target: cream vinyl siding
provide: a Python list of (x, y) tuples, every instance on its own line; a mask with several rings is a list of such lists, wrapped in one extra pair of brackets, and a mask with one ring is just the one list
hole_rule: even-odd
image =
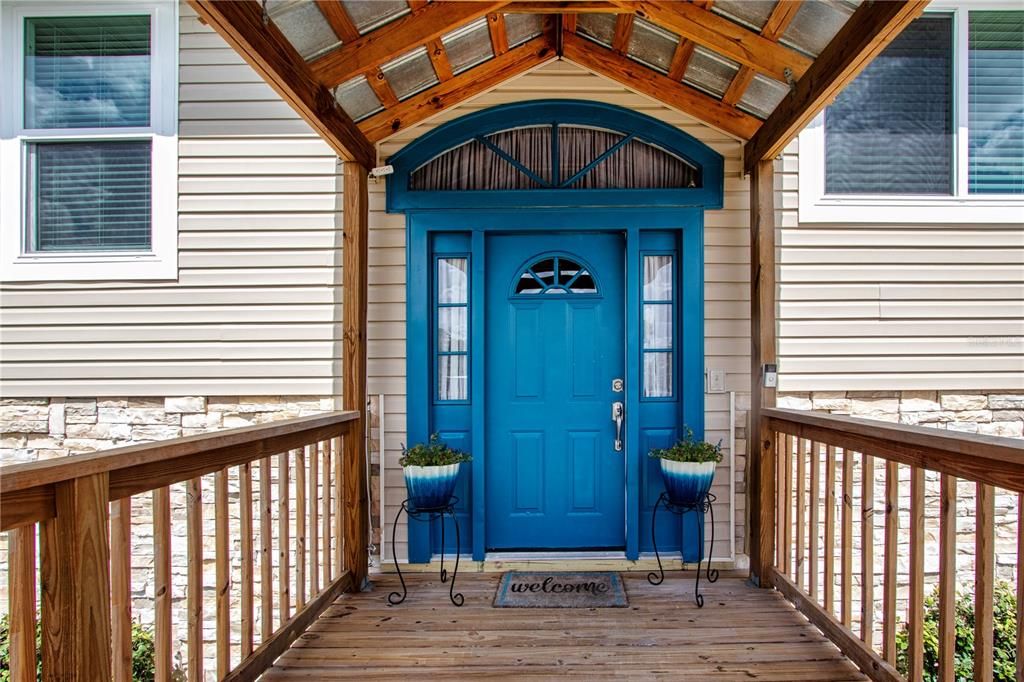
[(1017, 224), (800, 223), (799, 216), (799, 141), (791, 143), (777, 169), (782, 188), (779, 239), (779, 390), (785, 392), (883, 390), (991, 390), (1024, 391), (1024, 208)]
[(177, 281), (139, 282), (122, 281), (9, 284), (0, 289), (2, 388), (4, 397), (218, 395), (331, 395), (340, 392), (340, 178), (335, 154), (213, 30), (201, 24), (187, 4), (180, 5), (179, 198), (179, 268)]
[[(508, 82), (491, 91), (381, 143), (379, 157), (384, 160), (421, 135), (454, 118), (500, 104), (547, 98), (569, 98), (599, 101), (626, 107), (675, 125), (705, 143), (725, 157), (725, 209), (705, 213), (705, 341), (706, 367), (727, 370), (727, 390), (745, 393), (737, 400), (745, 406), (749, 385), (749, 182), (741, 177), (742, 147), (737, 141), (686, 116), (568, 62), (553, 62)], [(405, 216), (385, 214), (385, 181), (370, 182), (370, 192), (369, 393), (386, 395), (384, 454), (384, 521), (390, 525), (405, 494), (404, 480), (398, 461), (405, 436)], [(709, 440), (729, 445), (729, 393), (706, 395), (706, 435)], [(715, 527), (719, 542), (715, 555), (728, 556), (728, 471), (726, 459), (715, 480), (715, 492), (724, 505)], [(744, 495), (742, 485), (737, 485), (737, 553), (743, 553)], [(398, 530), (396, 546), (400, 560), (406, 557), (406, 530), (404, 524)], [(385, 561), (391, 561), (390, 530), (388, 526), (384, 551)], [(737, 477), (742, 479), (742, 440), (738, 445)], [(740, 412), (737, 423), (742, 427), (744, 416)]]

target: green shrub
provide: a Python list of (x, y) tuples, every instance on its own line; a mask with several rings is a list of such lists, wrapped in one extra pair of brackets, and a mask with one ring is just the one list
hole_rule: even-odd
[[(1013, 586), (1004, 580), (994, 584), (994, 644), (993, 679), (997, 682), (1011, 682), (1015, 679), (1016, 661), (1016, 597)], [(973, 594), (969, 592), (957, 592), (955, 614), (956, 641), (954, 657), (955, 679), (959, 681), (973, 680), (974, 627), (975, 627)], [(923, 631), (924, 657), (923, 679), (927, 682), (938, 679), (939, 649), (939, 599), (937, 588), (925, 601), (925, 618)], [(907, 675), (908, 669), (909, 628), (906, 623), (896, 634), (897, 658), (897, 668), (901, 674)]]
[(684, 427), (684, 437), (667, 449), (652, 449), (649, 454), (650, 457), (680, 462), (688, 462), (699, 463), (712, 461), (717, 463), (722, 461), (721, 441), (716, 445), (703, 441), (694, 440), (693, 430), (688, 427)]
[[(153, 630), (134, 620), (132, 624), (132, 674), (134, 682), (153, 682), (155, 675), (155, 644)], [(9, 626), (8, 615), (3, 615), (0, 619), (0, 682), (10, 682), (10, 659)], [(41, 631), (40, 619), (36, 618), (37, 681), (42, 679)], [(171, 679), (175, 681), (186, 679), (181, 666), (175, 666), (172, 671)]]
[(417, 444), (407, 449), (403, 447), (403, 454), (399, 461), (401, 466), (441, 466), (470, 461), (471, 458), (469, 454), (453, 449), (441, 440), (438, 434), (432, 434), (427, 444)]

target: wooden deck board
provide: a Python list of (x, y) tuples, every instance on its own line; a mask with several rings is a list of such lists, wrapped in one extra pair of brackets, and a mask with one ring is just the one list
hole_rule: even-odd
[(399, 585), (396, 575), (375, 576), (373, 591), (343, 595), (303, 634), (261, 679), (276, 680), (357, 678), (383, 680), (424, 676), (439, 680), (471, 677), (475, 679), (582, 677), (587, 679), (844, 680), (866, 679), (825, 637), (777, 593), (750, 587), (738, 578), (722, 578), (717, 584), (703, 586), (707, 606), (701, 610), (693, 604), (693, 573), (670, 573), (662, 586), (649, 586), (643, 573), (623, 573), (630, 602), (629, 608), (591, 609), (495, 609), (490, 606), (500, 574), (468, 574), (460, 576), (456, 588), (465, 595), (465, 606), (457, 608), (448, 603), (448, 589), (433, 573), (408, 576), (409, 596), (403, 605), (388, 607), (385, 596)]

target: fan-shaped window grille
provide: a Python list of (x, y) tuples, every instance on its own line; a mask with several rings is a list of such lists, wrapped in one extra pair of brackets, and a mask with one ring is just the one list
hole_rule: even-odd
[(594, 276), (587, 267), (570, 257), (562, 255), (541, 257), (519, 273), (515, 283), (514, 293), (518, 296), (529, 296), (543, 294), (597, 294), (597, 288)]
[(409, 189), (416, 191), (569, 189), (681, 189), (703, 187), (700, 169), (688, 161), (635, 135), (592, 127), (571, 125), (541, 125), (516, 128), (478, 136), (459, 146), (445, 151), (410, 173)]

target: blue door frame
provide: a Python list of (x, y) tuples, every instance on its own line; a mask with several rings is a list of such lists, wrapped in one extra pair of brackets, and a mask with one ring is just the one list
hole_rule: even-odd
[[(652, 479), (654, 462), (646, 459), (646, 449), (674, 438), (684, 423), (700, 438), (704, 434), (703, 209), (722, 207), (722, 157), (689, 135), (647, 116), (609, 105), (584, 102), (540, 101), (497, 107), (453, 121), (420, 138), (389, 160), (396, 168), (388, 183), (388, 210), (407, 215), (407, 436), (409, 443), (423, 442), (435, 431), (472, 452), (474, 459), (460, 482), (462, 507), (458, 510), (466, 541), (460, 551), (471, 549), (474, 560), (485, 559), (485, 393), (485, 290), (486, 234), (500, 233), (603, 231), (624, 234), (626, 254), (626, 423), (625, 446), (626, 488), (626, 557), (634, 560), (649, 543), (650, 491), (661, 483)], [(478, 135), (539, 121), (590, 124), (630, 132), (700, 165), (704, 186), (690, 189), (610, 190), (541, 189), (537, 190), (452, 192), (408, 190), (409, 173), (444, 151)], [(672, 423), (641, 434), (641, 414), (654, 414), (659, 405), (641, 399), (641, 358), (642, 257), (646, 254), (676, 253), (676, 304), (675, 397), (679, 406)], [(433, 306), (432, 273), (437, 256), (455, 254), (469, 259), (469, 400), (440, 406), (434, 398)], [(437, 542), (437, 528), (411, 520), (408, 530), (409, 562), (429, 562)], [(683, 552), (692, 560), (703, 550), (688, 542)], [(664, 515), (666, 525), (674, 522), (670, 515)]]

